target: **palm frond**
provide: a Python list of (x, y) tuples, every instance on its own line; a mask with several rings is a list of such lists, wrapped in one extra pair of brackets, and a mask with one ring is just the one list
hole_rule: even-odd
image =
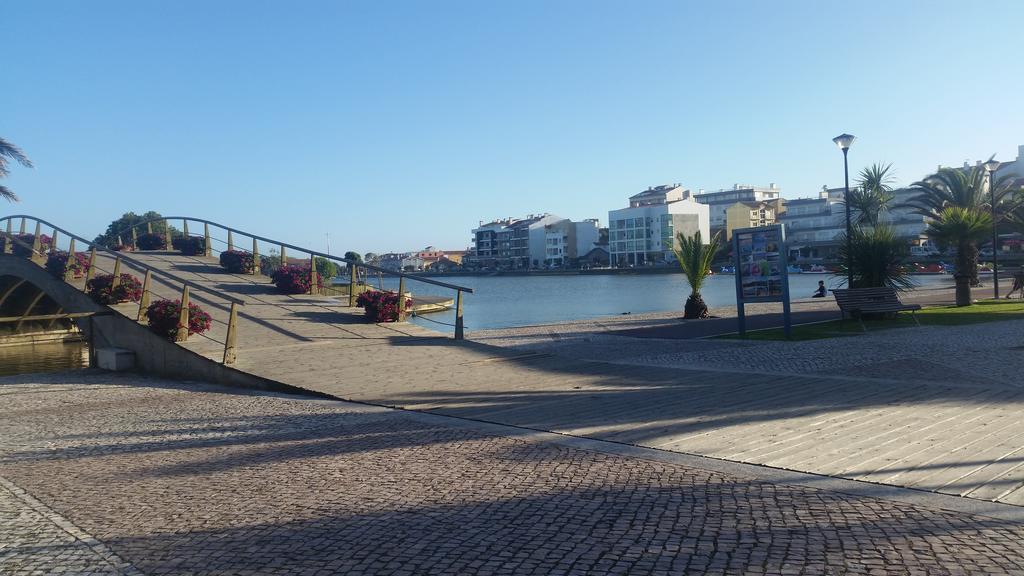
[(11, 202), (18, 202), (19, 200), (15, 193), (6, 187), (0, 184), (0, 197), (7, 200)]
[(888, 287), (901, 291), (912, 289), (916, 284), (903, 265), (908, 252), (907, 242), (898, 236), (892, 228), (887, 226), (878, 226), (871, 228), (854, 228), (851, 232), (849, 244), (844, 235), (840, 250), (840, 276), (853, 276), (853, 288)]
[(11, 143), (0, 137), (0, 177), (5, 176), (9, 174), (8, 163), (9, 159), (17, 162), (26, 167), (30, 168), (34, 167), (31, 161), (22, 150), (12, 143)]
[(677, 239), (678, 247), (673, 247), (673, 251), (687, 279), (693, 294), (698, 294), (711, 269), (712, 260), (721, 246), (720, 233), (716, 233), (711, 239), (709, 243), (705, 245), (699, 229), (693, 236), (687, 237), (681, 232), (677, 233)]

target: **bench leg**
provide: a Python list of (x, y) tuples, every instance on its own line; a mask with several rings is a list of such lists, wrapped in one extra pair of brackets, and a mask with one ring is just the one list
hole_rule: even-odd
[(916, 311), (911, 310), (912, 318), (917, 326), (919, 327), (921, 326), (917, 318), (916, 317)]
[(866, 326), (863, 321), (863, 317), (862, 314), (857, 314), (857, 318), (861, 326), (863, 332), (865, 333), (867, 332), (866, 327)]

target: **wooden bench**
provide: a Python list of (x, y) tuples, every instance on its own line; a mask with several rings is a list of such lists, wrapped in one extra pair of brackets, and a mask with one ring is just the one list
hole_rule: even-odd
[(922, 307), (917, 304), (903, 304), (899, 299), (895, 289), (888, 287), (871, 288), (837, 289), (831, 290), (841, 311), (841, 326), (847, 315), (858, 320), (866, 333), (866, 327), (863, 322), (862, 315), (866, 313), (882, 313), (910, 311), (916, 324), (920, 326), (914, 313)]

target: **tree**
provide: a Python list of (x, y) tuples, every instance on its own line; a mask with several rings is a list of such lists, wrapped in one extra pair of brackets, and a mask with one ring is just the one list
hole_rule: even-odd
[[(15, 145), (0, 137), (0, 179), (9, 175), (8, 161), (12, 160), (17, 162), (23, 166), (29, 168), (33, 167), (31, 160)], [(15, 193), (8, 188), (0, 184), (0, 198), (3, 198), (10, 202), (17, 202), (19, 200)]]
[(976, 209), (959, 206), (948, 206), (939, 213), (937, 218), (930, 223), (926, 233), (941, 246), (955, 245), (957, 249), (956, 270), (956, 306), (966, 306), (971, 303), (970, 290), (970, 270), (976, 273), (977, 255), (977, 243), (985, 239), (991, 233), (993, 221), (989, 213)]
[(900, 291), (908, 290), (914, 287), (915, 283), (904, 267), (903, 262), (909, 250), (906, 240), (897, 236), (893, 228), (886, 226), (860, 227), (852, 228), (849, 245), (843, 237), (840, 249), (841, 261), (838, 274), (845, 277), (852, 271), (853, 284), (850, 288), (890, 287)]
[[(978, 166), (968, 169), (944, 168), (920, 181), (912, 184), (910, 190), (917, 194), (904, 204), (916, 212), (934, 221), (941, 221), (947, 208), (961, 208), (966, 211), (989, 214), (992, 210), (991, 197), (988, 186), (988, 178), (983, 168)], [(1011, 213), (1020, 208), (1020, 203), (1014, 196), (1013, 175), (1005, 175), (993, 182), (995, 201), (995, 211), (997, 220), (1007, 213)], [(966, 251), (958, 251), (957, 273), (970, 275), (970, 285), (976, 286), (980, 284), (977, 275), (977, 244), (985, 238), (980, 236), (964, 244)], [(966, 219), (967, 215), (961, 214), (960, 219)], [(959, 241), (949, 241), (959, 246)]]
[(709, 244), (703, 244), (702, 236), (699, 230), (692, 236), (687, 238), (682, 232), (677, 233), (678, 247), (672, 248), (676, 258), (685, 274), (691, 290), (684, 307), (684, 319), (708, 318), (708, 309), (699, 291), (710, 272), (713, 259), (721, 244), (720, 233), (716, 233), (711, 239)]
[[(124, 214), (109, 225), (104, 233), (95, 237), (94, 242), (102, 246), (111, 248), (117, 245), (120, 237), (120, 242), (130, 242), (131, 234), (130, 228), (142, 222), (154, 219), (159, 219), (152, 223), (153, 233), (164, 234), (166, 230), (165, 222), (160, 213), (153, 211), (149, 211), (141, 215), (130, 212)], [(172, 226), (170, 228), (172, 235), (176, 237), (182, 234)], [(138, 233), (145, 233), (146, 229), (137, 230)]]
[(372, 252), (366, 252), (363, 257), (363, 261), (368, 263), (372, 263), (378, 259), (378, 255), (376, 253)]
[(343, 258), (350, 261), (357, 262), (362, 262), (362, 258), (357, 252), (353, 251), (348, 251), (344, 254)]
[(316, 257), (314, 260), (318, 275), (322, 278), (327, 279), (334, 278), (337, 274), (337, 267), (334, 262), (326, 258), (320, 257)]
[(881, 213), (887, 210), (894, 197), (892, 185), (896, 180), (892, 175), (892, 163), (886, 164), (875, 163), (863, 169), (856, 182), (856, 189), (850, 191), (849, 198), (850, 209), (856, 214), (855, 224), (873, 226), (878, 224)]

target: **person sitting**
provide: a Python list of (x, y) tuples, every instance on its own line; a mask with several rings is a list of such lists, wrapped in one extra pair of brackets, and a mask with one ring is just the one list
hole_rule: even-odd
[(824, 281), (819, 281), (817, 289), (812, 297), (815, 298), (824, 298), (827, 294), (827, 290)]

